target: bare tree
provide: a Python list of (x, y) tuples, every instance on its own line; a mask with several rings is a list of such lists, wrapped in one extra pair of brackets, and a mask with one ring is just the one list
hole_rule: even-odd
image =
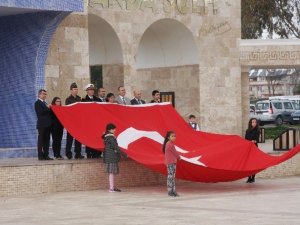
[(300, 79), (300, 68), (296, 68), (298, 69), (293, 69), (293, 71), (290, 75), (290, 84), (293, 90), (293, 94), (295, 94), (299, 93)]
[(282, 38), (289, 38), (293, 37), (300, 38), (300, 0), (242, 0), (242, 39), (254, 39), (261, 38), (264, 31), (267, 31), (269, 38), (273, 38), (274, 34)]
[(278, 75), (276, 75), (276, 70), (272, 69), (267, 69), (266, 78), (268, 88), (269, 96), (274, 96), (275, 94), (276, 89), (279, 85), (282, 78), (282, 76)]

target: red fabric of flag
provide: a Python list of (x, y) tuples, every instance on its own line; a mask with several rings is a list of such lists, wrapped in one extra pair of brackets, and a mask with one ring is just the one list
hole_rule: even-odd
[(167, 132), (171, 130), (175, 132), (177, 137), (175, 144), (177, 150), (183, 159), (178, 162), (176, 177), (186, 180), (204, 182), (221, 182), (237, 180), (259, 172), (269, 167), (280, 163), (292, 157), (300, 151), (300, 145), (280, 156), (271, 156), (258, 149), (253, 143), (242, 138), (236, 135), (224, 135), (195, 131), (188, 125), (170, 104), (149, 104), (130, 106), (106, 103), (77, 103), (73, 105), (63, 106), (53, 106), (53, 110), (63, 125), (70, 134), (83, 144), (96, 149), (100, 151), (103, 147), (103, 141), (101, 137), (105, 130), (106, 124), (113, 123), (117, 126), (117, 130), (116, 134), (119, 146), (129, 157), (151, 169), (161, 173), (166, 174), (166, 167), (164, 164), (164, 156), (162, 152), (162, 143)]

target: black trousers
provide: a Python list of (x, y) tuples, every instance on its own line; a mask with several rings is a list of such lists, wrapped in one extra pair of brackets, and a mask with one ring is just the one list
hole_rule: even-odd
[(38, 158), (40, 159), (44, 159), (48, 157), (49, 157), (49, 151), (50, 133), (51, 127), (40, 127), (42, 128), (37, 128), (38, 130), (38, 144), (37, 142), (38, 148)]
[(102, 154), (100, 154), (102, 153), (94, 149), (87, 146), (86, 145), (86, 150), (87, 158), (100, 158)]
[(73, 144), (73, 140), (75, 140), (75, 150), (74, 148), (75, 155), (81, 155), (81, 150), (82, 144), (72, 137), (69, 133), (68, 131), (67, 135), (66, 146), (66, 156), (72, 158), (72, 153), (71, 149)]
[(52, 142), (52, 146), (54, 157), (58, 157), (61, 156), (61, 145), (63, 134), (63, 128), (57, 127), (52, 127), (51, 130)]

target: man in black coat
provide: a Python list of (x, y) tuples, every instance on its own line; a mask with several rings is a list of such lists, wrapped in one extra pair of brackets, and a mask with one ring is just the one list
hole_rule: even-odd
[[(75, 155), (75, 159), (82, 159), (85, 157), (81, 155), (81, 150), (82, 146), (80, 142), (73, 138), (69, 132), (67, 132), (66, 149), (66, 155), (68, 159), (72, 159), (72, 153), (71, 149), (73, 144), (73, 140), (75, 140), (75, 150), (74, 148)], [(76, 83), (72, 83), (70, 87), (71, 95), (65, 100), (65, 104), (68, 105), (78, 102), (81, 102), (81, 97), (77, 95), (78, 93), (78, 88)]]
[(145, 104), (145, 101), (141, 99), (142, 95), (140, 90), (135, 90), (133, 91), (134, 97), (131, 101), (131, 105), (134, 105)]
[(101, 87), (98, 89), (98, 97), (100, 102), (106, 102), (106, 92), (105, 88)]
[[(82, 102), (100, 102), (100, 99), (94, 95), (95, 88), (93, 84), (89, 84), (85, 86), (85, 90), (87, 93), (87, 95), (82, 100)], [(87, 158), (101, 158), (101, 152), (98, 151), (94, 149), (87, 146), (86, 145), (86, 150)]]
[(45, 102), (47, 95), (47, 94), (46, 90), (42, 89), (38, 91), (38, 99), (35, 103), (35, 110), (37, 117), (38, 142), (38, 159), (41, 160), (53, 160), (53, 159), (49, 157), (49, 149), (50, 135), (50, 131), (52, 123), (52, 116), (50, 108), (51, 108), (51, 105), (49, 105)]

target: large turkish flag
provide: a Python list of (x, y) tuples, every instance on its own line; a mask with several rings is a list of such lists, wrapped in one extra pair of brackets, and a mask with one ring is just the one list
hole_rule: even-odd
[(82, 143), (88, 146), (100, 150), (103, 148), (103, 141), (101, 137), (104, 132), (107, 123), (113, 123), (117, 126), (117, 130), (116, 134), (119, 146), (132, 159), (158, 172), (166, 174), (166, 167), (164, 164), (164, 156), (162, 152), (162, 144), (166, 133), (171, 130), (175, 132), (177, 137), (175, 144), (182, 158), (178, 163), (176, 177), (192, 181), (209, 182), (216, 182), (231, 181), (243, 178), (263, 170), (269, 167), (280, 163), (292, 157), (300, 151), (300, 145), (280, 156), (271, 156), (258, 149), (253, 143), (242, 138), (236, 135), (223, 135), (194, 131), (182, 118), (174, 109), (171, 104), (166, 103), (129, 106), (105, 103), (76, 103), (76, 104), (65, 106), (54, 106), (53, 110), (63, 125), (73, 137)]

